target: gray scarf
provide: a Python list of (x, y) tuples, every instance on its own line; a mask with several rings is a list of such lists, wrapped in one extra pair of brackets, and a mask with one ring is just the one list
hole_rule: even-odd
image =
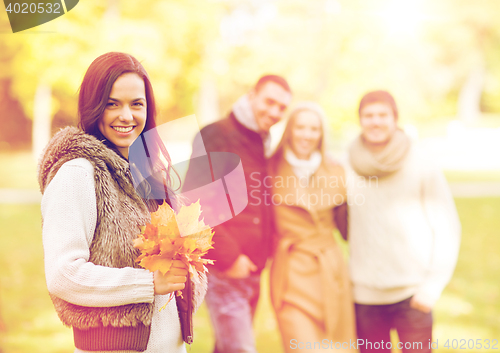
[(349, 158), (351, 166), (358, 175), (365, 177), (373, 176), (380, 177), (385, 177), (399, 170), (402, 166), (411, 147), (411, 139), (402, 130), (398, 129), (394, 134), (391, 139), (382, 151), (375, 153), (368, 149), (361, 135), (353, 141), (349, 149)]

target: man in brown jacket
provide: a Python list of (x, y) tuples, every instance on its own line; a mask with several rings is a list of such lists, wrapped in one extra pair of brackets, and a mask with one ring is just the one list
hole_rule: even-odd
[[(260, 288), (260, 273), (265, 266), (270, 250), (270, 239), (272, 235), (273, 225), (271, 205), (264, 200), (265, 194), (269, 195), (269, 189), (263, 179), (267, 176), (266, 150), (269, 146), (269, 128), (281, 119), (292, 98), (290, 87), (284, 78), (272, 74), (260, 78), (253, 89), (237, 101), (228, 117), (203, 128), (193, 142), (193, 159), (205, 152), (210, 156), (212, 152), (230, 152), (239, 156), (243, 167), (247, 188), (248, 205), (231, 219), (214, 228), (214, 248), (205, 257), (216, 260), (208, 278), (209, 285), (206, 300), (214, 328), (216, 341), (214, 352), (223, 353), (245, 352), (252, 353), (256, 352), (252, 324), (258, 300)], [(201, 186), (200, 179), (203, 173), (201, 163), (190, 163), (183, 189), (188, 191)], [(234, 164), (229, 161), (220, 165), (220, 169), (213, 174), (225, 175), (233, 170)], [(225, 185), (228, 200), (232, 198)]]

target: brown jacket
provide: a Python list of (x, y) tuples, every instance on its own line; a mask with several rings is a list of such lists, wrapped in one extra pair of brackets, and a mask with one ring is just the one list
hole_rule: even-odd
[[(277, 234), (277, 241), (271, 273), (271, 294), (273, 306), (276, 312), (286, 351), (290, 350), (290, 340), (303, 338), (308, 341), (327, 339), (336, 342), (348, 342), (355, 339), (353, 305), (347, 267), (342, 251), (333, 236), (333, 230), (337, 227), (335, 213), (344, 206), (347, 199), (346, 195), (344, 170), (341, 166), (323, 163), (305, 186), (305, 179), (298, 179), (293, 172), (292, 168), (283, 158), (275, 161), (273, 176), (273, 202), (275, 206), (275, 218)], [(306, 328), (304, 322), (313, 322), (312, 327)]]
[[(208, 165), (208, 161), (201, 163), (201, 157), (191, 159), (183, 187), (183, 192), (197, 188), (221, 178), (232, 171), (236, 166), (231, 158), (219, 158), (213, 156), (218, 152), (228, 152), (238, 155), (241, 160), (243, 166), (247, 188), (248, 203), (245, 208), (231, 219), (219, 225), (214, 228), (214, 248), (209, 251), (206, 257), (215, 260), (214, 269), (221, 272), (230, 268), (239, 255), (246, 254), (258, 268), (259, 272), (264, 268), (269, 255), (272, 232), (272, 207), (264, 198), (271, 193), (265, 182), (267, 175), (267, 161), (264, 155), (264, 148), (262, 138), (258, 133), (250, 130), (241, 124), (231, 112), (227, 118), (218, 121), (203, 128), (195, 138), (193, 145), (193, 156), (206, 155), (205, 151), (211, 155), (211, 162), (215, 179), (212, 180), (211, 172), (204, 167)], [(202, 203), (204, 217), (212, 210)]]

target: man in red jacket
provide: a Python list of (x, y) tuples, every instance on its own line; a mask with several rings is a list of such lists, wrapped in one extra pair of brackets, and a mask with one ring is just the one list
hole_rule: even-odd
[[(200, 186), (200, 181), (204, 174), (201, 164), (194, 163), (194, 158), (201, 155), (204, 149), (210, 156), (210, 152), (229, 152), (239, 156), (243, 167), (247, 188), (248, 204), (238, 215), (214, 228), (214, 248), (205, 257), (215, 260), (215, 264), (210, 270), (206, 300), (214, 328), (216, 342), (214, 353), (256, 352), (252, 323), (258, 300), (260, 288), (260, 273), (265, 266), (270, 250), (273, 227), (272, 211), (269, 196), (270, 190), (264, 180), (267, 175), (266, 153), (269, 149), (269, 128), (280, 120), (292, 98), (291, 90), (286, 80), (279, 76), (268, 75), (260, 78), (254, 87), (237, 101), (228, 117), (203, 128), (193, 142), (193, 157), (187, 173), (183, 189), (190, 190)], [(229, 161), (221, 167), (223, 173), (231, 171), (234, 166)]]

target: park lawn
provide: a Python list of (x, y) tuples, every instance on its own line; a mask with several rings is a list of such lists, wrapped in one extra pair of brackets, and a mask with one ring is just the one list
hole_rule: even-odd
[[(0, 348), (4, 349), (3, 353), (67, 353), (73, 351), (73, 338), (71, 329), (64, 327), (59, 320), (54, 310), (46, 288), (43, 265), (43, 252), (41, 234), (41, 218), (39, 205), (0, 205), (0, 221), (2, 232), (0, 239), (0, 315), (8, 330), (0, 333)], [(279, 340), (275, 320), (272, 314), (269, 300), (262, 300), (259, 305), (259, 311), (257, 315), (257, 327), (259, 352), (268, 353), (280, 353)], [(211, 352), (213, 344), (212, 331), (206, 307), (203, 305), (194, 318), (195, 332), (195, 342), (188, 351), (193, 353), (202, 352)], [(265, 294), (269, 292), (267, 283), (263, 281)]]
[[(16, 152), (0, 152), (0, 166), (4, 166), (0, 170), (0, 188), (27, 189), (38, 189), (36, 177), (36, 162), (30, 151), (18, 151)], [(445, 171), (445, 175), (448, 181), (452, 183), (457, 182), (500, 182), (500, 170), (487, 170), (483, 171)]]
[[(500, 198), (464, 198), (455, 200), (462, 224), (462, 240), (458, 263), (453, 278), (445, 290), (435, 310), (435, 318), (434, 341), (439, 338), (439, 347), (442, 348), (448, 339), (451, 345), (453, 339), (461, 340), (478, 339), (500, 340), (500, 307), (498, 303), (500, 299), (500, 284), (498, 278), (500, 271), (500, 232)], [(476, 352), (481, 351), (477, 349), (440, 349), (438, 352)], [(500, 348), (500, 341), (496, 347)]]
[(445, 176), (448, 182), (453, 183), (470, 183), (493, 182), (500, 182), (500, 170), (493, 170), (473, 171), (449, 170), (444, 172)]
[(36, 178), (37, 163), (30, 151), (17, 151), (15, 152), (0, 152), (0, 188), (25, 189), (38, 189), (38, 184)]
[[(0, 314), (7, 327), (7, 332), (0, 332), (4, 353), (58, 353), (73, 352), (72, 332), (60, 323), (53, 308), (45, 286), (41, 237), (41, 220), (39, 205), (0, 205), (0, 221), (2, 232), (0, 239)], [(443, 347), (448, 338), (451, 347), (453, 339), (500, 339), (500, 287), (498, 283), (500, 238), (498, 231), (500, 227), (500, 198), (455, 199), (463, 227), (462, 243), (457, 270), (434, 311), (435, 316), (434, 341), (438, 340), (439, 349), (434, 352), (477, 352), (477, 349), (448, 349)], [(257, 344), (260, 353), (282, 353), (279, 334), (269, 300), (268, 272), (263, 277), (262, 299), (258, 308), (255, 325)], [(212, 333), (206, 307), (202, 306), (195, 317), (195, 342), (187, 352), (210, 353), (213, 343)]]

